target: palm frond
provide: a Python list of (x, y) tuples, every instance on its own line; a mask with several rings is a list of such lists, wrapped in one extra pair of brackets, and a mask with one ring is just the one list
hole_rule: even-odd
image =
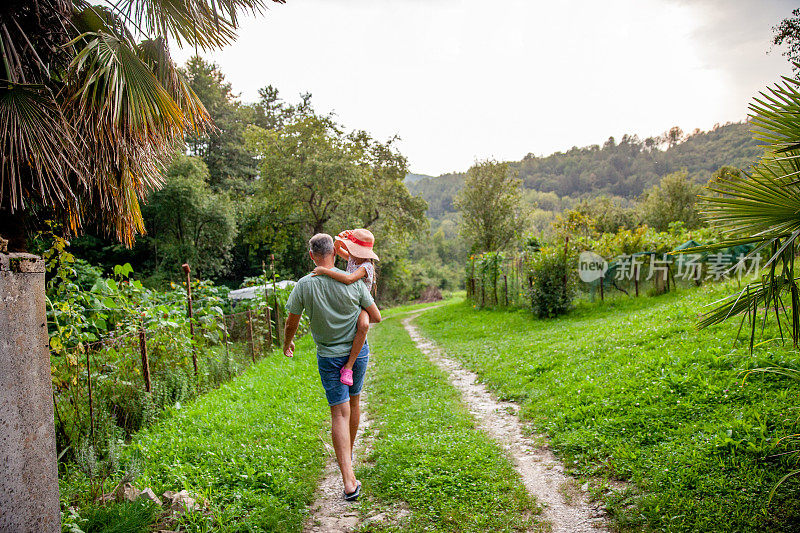
[[(770, 250), (770, 257), (763, 266), (766, 272), (761, 279), (749, 284), (738, 293), (715, 303), (715, 307), (701, 317), (698, 325), (702, 328), (717, 324), (736, 315), (747, 314), (750, 318), (750, 345), (752, 349), (756, 332), (756, 316), (759, 312), (759, 305), (763, 305), (762, 331), (768, 314), (774, 311), (781, 338), (783, 334), (783, 322), (789, 322), (793, 342), (796, 346), (800, 340), (800, 293), (794, 267), (794, 259), (800, 240), (800, 155), (796, 148), (800, 143), (800, 82), (786, 78), (783, 83), (775, 86), (762, 93), (751, 106), (753, 123), (757, 138), (769, 144), (770, 149), (754, 167), (740, 176), (720, 179), (710, 184), (707, 188), (718, 195), (701, 197), (702, 213), (709, 222), (722, 230), (724, 238), (719, 242), (684, 251), (689, 252), (706, 251), (745, 244), (756, 244), (755, 248), (747, 256), (752, 257), (764, 250)], [(782, 317), (778, 309), (784, 309), (783, 293), (789, 293), (791, 317), (785, 312)]]
[(72, 155), (84, 151), (85, 146), (78, 140), (75, 129), (65, 117), (48, 89), (42, 86), (22, 85), (0, 85), (0, 140), (3, 156), (0, 160), (0, 202), (12, 212), (25, 208), (26, 198), (32, 196), (46, 202), (64, 206), (66, 202), (74, 203), (75, 199), (67, 177), (73, 175), (83, 182), (87, 180), (87, 167)]
[[(123, 0), (117, 3), (117, 9), (136, 25), (145, 29), (148, 33), (174, 39), (180, 44), (205, 48), (217, 48), (230, 43), (235, 37), (235, 31), (238, 26), (241, 13), (262, 13), (270, 2), (263, 0)], [(285, 3), (285, 0), (271, 0), (276, 3)]]

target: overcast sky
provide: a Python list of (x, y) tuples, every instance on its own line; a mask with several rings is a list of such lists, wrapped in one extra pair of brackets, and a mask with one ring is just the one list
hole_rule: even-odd
[[(531, 0), (290, 0), (284, 5), (274, 5), (265, 15), (243, 21), (237, 42), (219, 51), (200, 55), (217, 63), (244, 101), (255, 101), (258, 87), (273, 84), (287, 101), (297, 101), (301, 92), (311, 92), (317, 111), (334, 113), (348, 129), (365, 129), (382, 141), (395, 134), (401, 137), (400, 149), (408, 158), (412, 172), (431, 174), (465, 170), (477, 159), (518, 160), (530, 152), (540, 155), (605, 141), (609, 137), (631, 132), (643, 137), (659, 134), (675, 124), (687, 131), (745, 118), (752, 95), (791, 71), (787, 60), (771, 45), (772, 27), (792, 12), (793, 2), (774, 0), (565, 0), (546, 2)], [(183, 63), (194, 50), (177, 50), (174, 59)]]

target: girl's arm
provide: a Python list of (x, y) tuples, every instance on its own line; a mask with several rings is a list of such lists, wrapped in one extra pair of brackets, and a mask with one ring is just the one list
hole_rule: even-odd
[(341, 283), (349, 285), (365, 277), (367, 273), (366, 270), (363, 266), (358, 268), (354, 273), (348, 273), (342, 272), (324, 267), (318, 267), (313, 270), (312, 275), (325, 275)]
[(337, 240), (334, 243), (334, 252), (345, 260), (349, 260), (350, 257), (349, 252), (342, 242), (343, 241)]

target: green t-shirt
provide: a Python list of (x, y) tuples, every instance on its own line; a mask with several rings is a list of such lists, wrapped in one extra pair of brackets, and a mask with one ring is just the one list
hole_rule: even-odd
[(310, 330), (317, 347), (317, 354), (321, 357), (341, 357), (349, 354), (356, 331), (357, 319), (362, 309), (370, 306), (375, 302), (363, 282), (357, 282), (349, 285), (338, 282), (325, 275), (314, 276), (308, 275), (299, 280), (289, 297), (286, 308), (289, 313), (300, 315), (305, 311), (310, 321)]

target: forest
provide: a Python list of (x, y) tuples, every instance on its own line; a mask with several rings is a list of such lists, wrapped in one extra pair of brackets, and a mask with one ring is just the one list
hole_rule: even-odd
[(331, 116), (315, 112), (310, 94), (303, 94), (295, 104), (284, 101), (276, 88), (267, 85), (259, 91), (259, 101), (250, 104), (241, 101), (219, 67), (195, 56), (181, 70), (213, 120), (216, 127), (207, 135), (189, 135), (186, 139), (186, 151), (173, 157), (164, 171), (163, 186), (149, 192), (141, 208), (145, 231), (129, 249), (89, 224), (86, 232), (70, 241), (73, 254), (109, 274), (115, 265), (130, 264), (147, 287), (162, 288), (181, 279), (180, 265), (188, 262), (199, 276), (237, 289), (245, 279), (262, 274), (262, 266), (273, 258), (280, 278), (297, 279), (310, 270), (305, 244), (311, 234), (324, 231), (334, 234), (351, 227), (367, 227), (381, 240), (382, 272), (378, 291), (384, 301), (408, 299), (414, 289), (400, 275), (407, 267), (407, 242), (426, 228), (425, 201), (411, 195), (403, 183), (409, 168), (405, 157), (397, 150), (395, 138), (381, 143), (362, 130), (347, 130)]

